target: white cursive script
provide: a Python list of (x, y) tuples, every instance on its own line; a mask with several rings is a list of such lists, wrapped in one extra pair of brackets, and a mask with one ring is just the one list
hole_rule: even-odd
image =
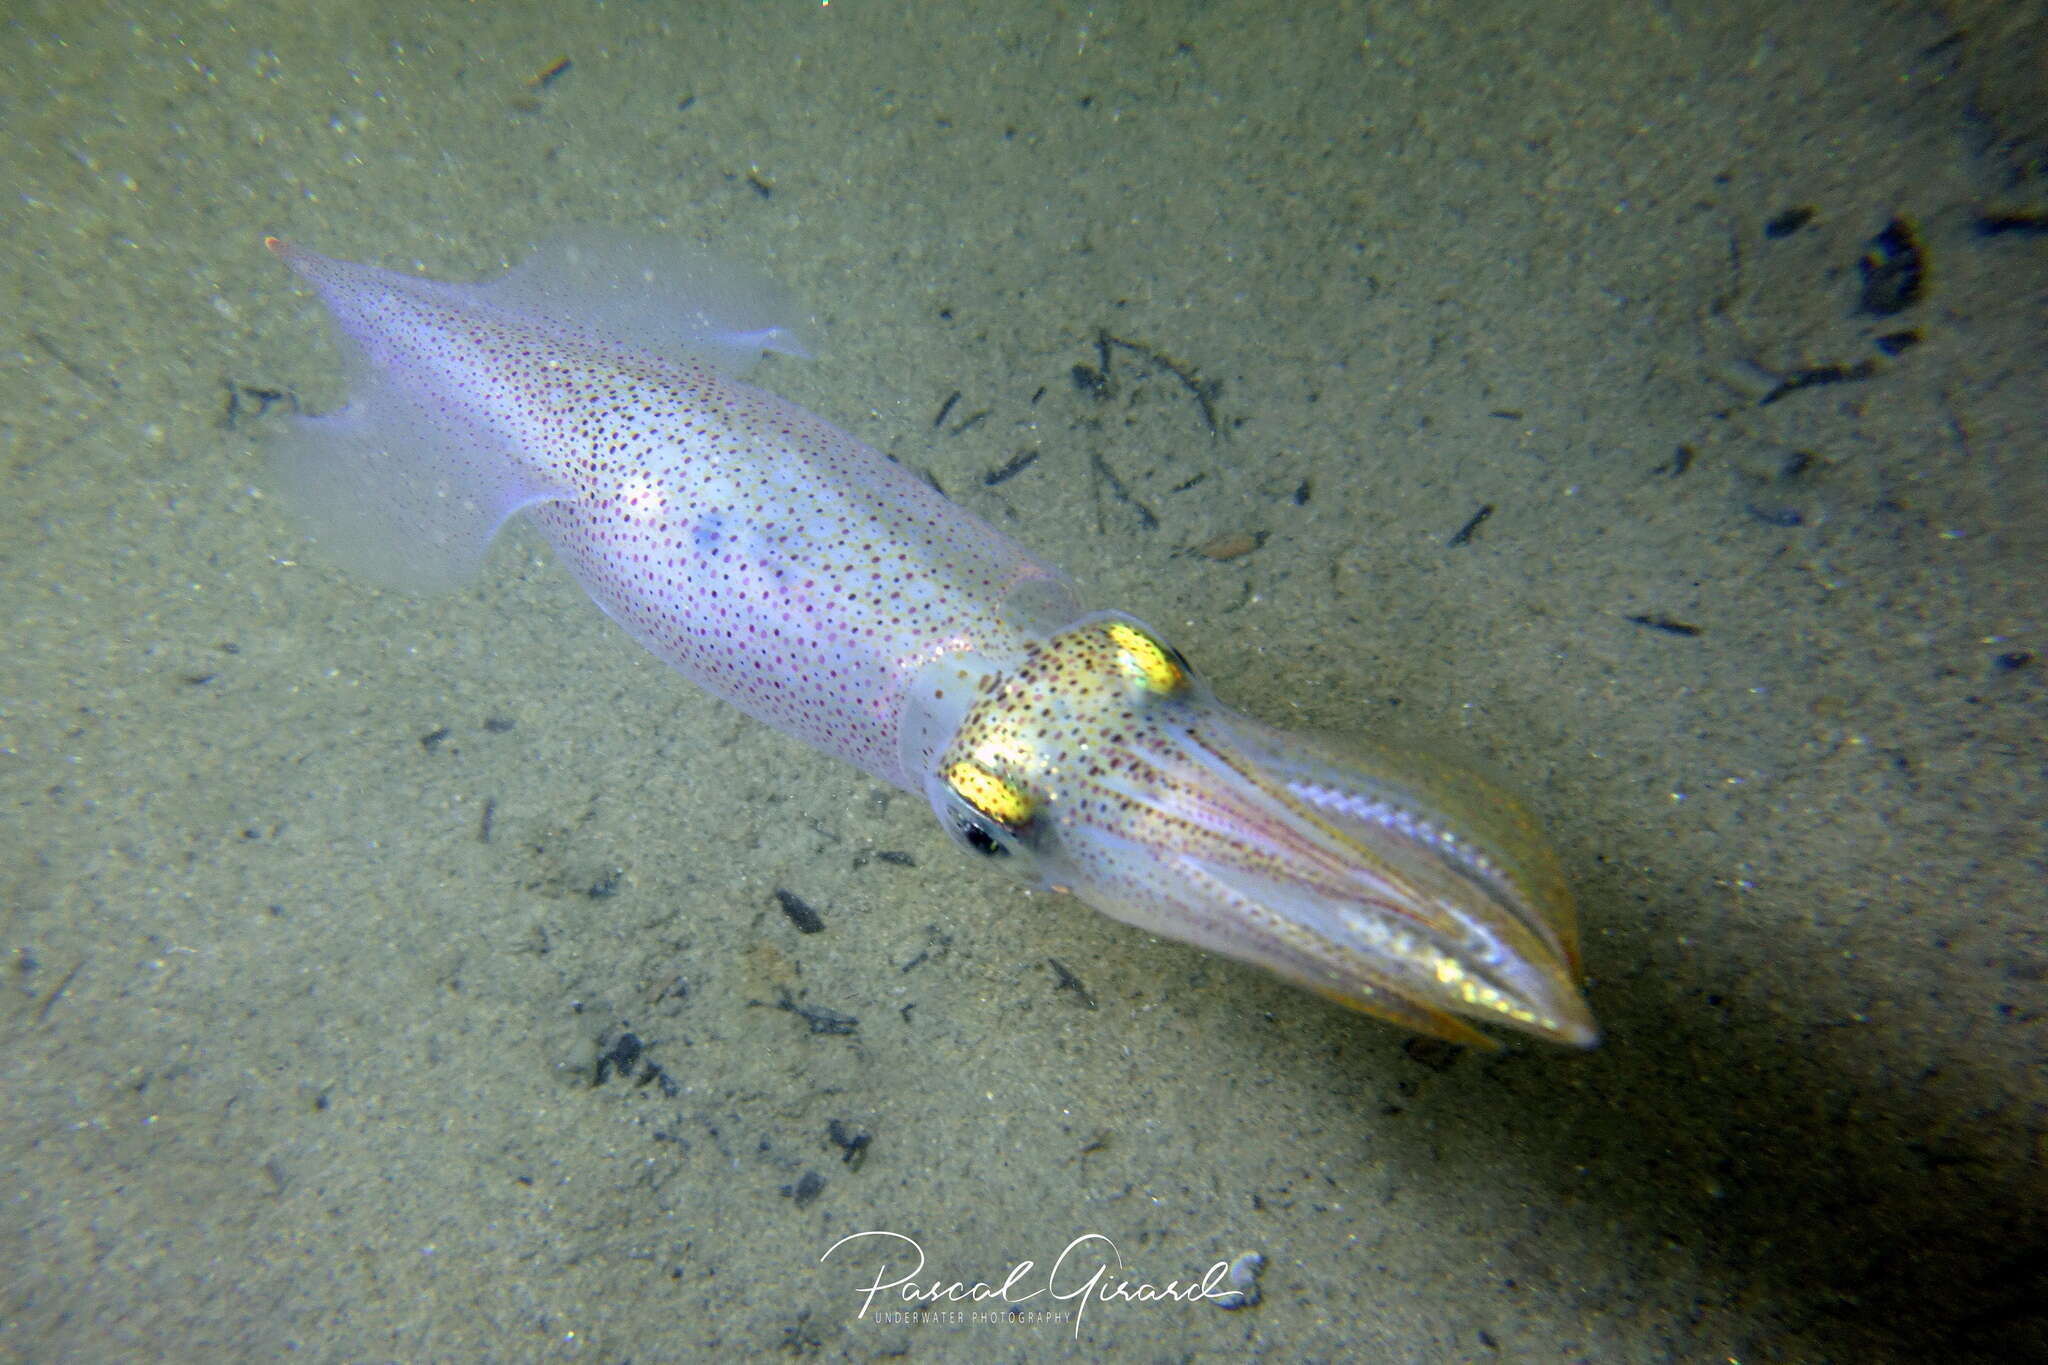
[(1128, 1280), (1113, 1272), (1109, 1261), (1098, 1253), (1092, 1256), (1081, 1250), (1098, 1243), (1114, 1258), (1116, 1272), (1123, 1270), (1122, 1254), (1111, 1239), (1101, 1233), (1085, 1233), (1070, 1240), (1039, 1282), (1032, 1276), (1037, 1263), (1028, 1259), (1013, 1263), (999, 1282), (923, 1279), (927, 1256), (916, 1239), (893, 1231), (871, 1230), (846, 1235), (834, 1243), (820, 1258), (821, 1265), (848, 1244), (876, 1238), (880, 1247), (915, 1257), (892, 1279), (893, 1264), (884, 1259), (877, 1262), (871, 1280), (860, 1292), (861, 1305), (856, 1319), (866, 1318), (880, 1296), (893, 1292), (902, 1304), (927, 1304), (999, 1301), (1005, 1304), (1025, 1303), (1040, 1297), (1075, 1304), (1074, 1333), (1077, 1340), (1082, 1318), (1090, 1302), (1195, 1302), (1213, 1299), (1228, 1303), (1236, 1292), (1225, 1285), (1232, 1269), (1229, 1261), (1217, 1261), (1197, 1280), (1172, 1280), (1163, 1285)]

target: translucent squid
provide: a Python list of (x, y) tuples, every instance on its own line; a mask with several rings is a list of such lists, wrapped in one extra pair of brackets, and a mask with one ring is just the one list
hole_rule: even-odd
[(1354, 1009), (1460, 1044), (1491, 1044), (1476, 1022), (1583, 1047), (1598, 1037), (1583, 994), (1571, 898), (1557, 860), (1524, 809), (1485, 778), (1410, 752), (1286, 733), (1226, 706), (1162, 634), (1124, 613), (1084, 610), (1070, 579), (879, 451), (739, 376), (766, 350), (804, 354), (796, 312), (772, 283), (662, 239), (592, 232), (547, 245), (498, 280), (453, 284), (325, 258), (271, 238), (265, 244), (325, 302), (353, 371), (349, 402), (331, 415), (298, 418), (274, 446), (275, 469), (318, 542), (373, 580), (417, 590), (450, 585), (476, 572), (498, 528), (524, 513), (600, 607), (667, 665), (750, 714), (927, 801), (944, 830), (968, 853), (1148, 931), (1256, 964)]

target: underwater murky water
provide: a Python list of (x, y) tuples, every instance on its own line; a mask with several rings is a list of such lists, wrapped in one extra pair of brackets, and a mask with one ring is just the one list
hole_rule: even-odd
[[(1304, 18), (1250, 6), (387, 10), (30, 8), (11, 27), (16, 363), (8, 367), (0, 772), (8, 797), (4, 1137), (14, 1234), (0, 1346), (21, 1359), (702, 1359), (773, 1353), (850, 1359), (1915, 1360), (2038, 1348), (2043, 668), (2042, 181), (2038, 6), (1872, 11), (1487, 4), (1352, 7)], [(760, 381), (886, 452), (1183, 649), (1227, 701), (1274, 723), (1466, 752), (1528, 796), (1574, 887), (1600, 1049), (1475, 1053), (1426, 1042), (976, 867), (915, 800), (716, 704), (636, 649), (523, 530), (496, 548), (477, 583), (434, 599), (366, 589), (306, 551), (258, 452), (287, 409), (329, 410), (348, 388), (316, 309), (260, 247), (265, 234), (436, 278), (480, 279), (575, 224), (678, 233), (762, 266), (817, 316), (818, 357), (765, 364)]]

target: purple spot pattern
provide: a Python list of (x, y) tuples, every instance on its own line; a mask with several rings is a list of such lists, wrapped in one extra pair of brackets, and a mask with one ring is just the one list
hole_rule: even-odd
[(495, 305), (488, 285), (448, 284), (338, 261), (280, 244), (278, 254), (315, 288), (371, 374), (373, 401), (404, 406), (404, 427), (432, 432), (439, 446), (428, 459), (457, 486), (490, 490), (496, 516), (524, 509), (595, 601), (662, 660), (750, 714), (907, 790), (922, 791), (925, 774), (905, 772), (898, 739), (911, 679), (926, 663), (957, 650), (1014, 659), (1025, 644), (1000, 607), (1011, 590), (1036, 581), (1064, 583), (1058, 572), (882, 454), (799, 407), (682, 354), (663, 356), (610, 341), (586, 318), (540, 317)]

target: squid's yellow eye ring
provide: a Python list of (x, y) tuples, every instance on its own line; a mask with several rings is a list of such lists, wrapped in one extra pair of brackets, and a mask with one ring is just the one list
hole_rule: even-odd
[(1125, 622), (1109, 622), (1104, 631), (1120, 652), (1119, 662), (1126, 674), (1147, 691), (1161, 695), (1172, 695), (1187, 686), (1187, 671), (1185, 662), (1176, 651), (1137, 627)]
[(1036, 803), (1024, 789), (971, 760), (964, 759), (947, 766), (942, 775), (949, 786), (970, 808), (1009, 831), (1018, 832), (1029, 826), (1035, 813)]

